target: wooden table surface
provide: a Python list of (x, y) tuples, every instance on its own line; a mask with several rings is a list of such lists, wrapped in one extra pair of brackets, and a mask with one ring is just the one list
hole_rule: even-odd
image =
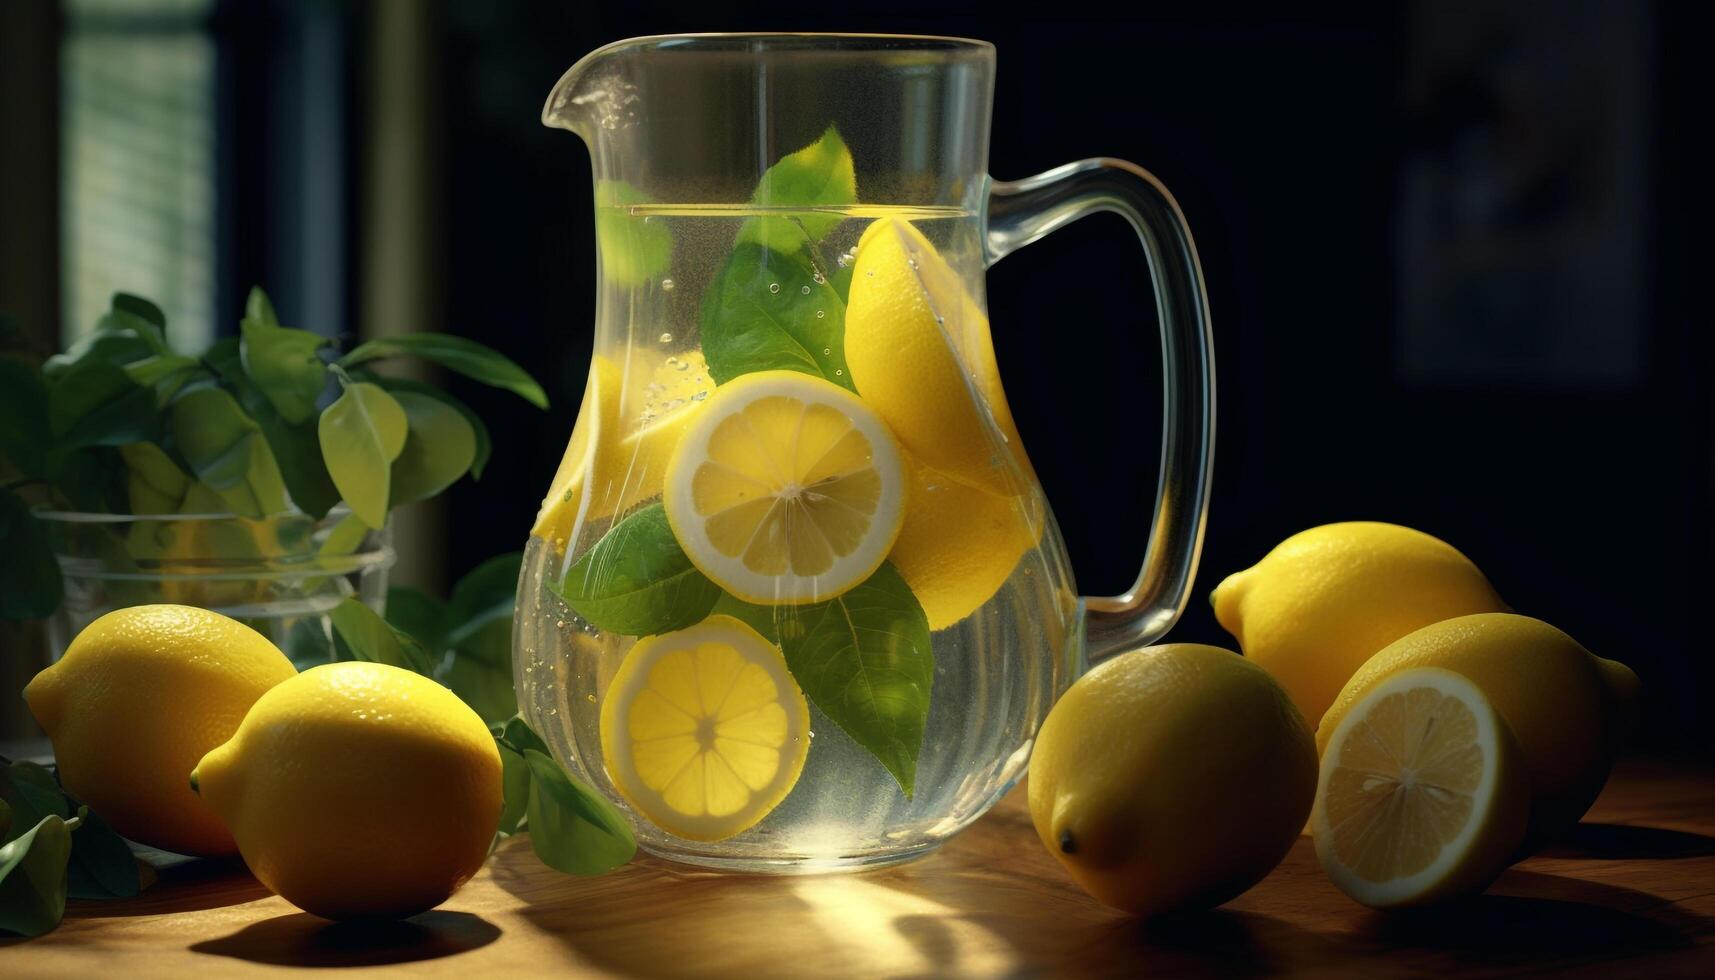
[(1070, 883), (1033, 835), (1021, 790), (939, 852), (910, 865), (858, 874), (794, 877), (718, 875), (642, 857), (623, 870), (594, 880), (563, 876), (542, 866), (521, 838), (504, 843), (477, 878), (439, 910), (389, 926), (329, 924), (268, 895), (236, 862), (192, 862), (167, 869), (143, 896), (119, 903), (74, 902), (58, 930), (33, 940), (0, 942), (0, 977), (103, 976), (132, 978), (281, 973), (293, 967), (345, 967), (340, 976), (371, 971), (469, 977), (524, 975), (718, 977), (1301, 974), (1364, 977), (1558, 972), (1619, 977), (1715, 976), (1715, 770), (1637, 760), (1623, 766), (1575, 836), (1511, 870), (1485, 896), (1442, 910), (1385, 916), (1350, 903), (1322, 876), (1307, 837), (1262, 884), (1220, 910), (1171, 920), (1140, 923), (1099, 906)]

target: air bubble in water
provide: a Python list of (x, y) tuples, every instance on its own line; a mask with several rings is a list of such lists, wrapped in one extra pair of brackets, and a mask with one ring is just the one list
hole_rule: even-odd
[(810, 294), (812, 288), (808, 285), (803, 285), (800, 290), (801, 294), (806, 295)]
[(704, 401), (708, 397), (709, 393), (708, 391), (699, 391), (692, 396), (692, 400), (698, 402)]
[(664, 278), (661, 282), (660, 286), (663, 291), (672, 291), (676, 285), (673, 279), (669, 278)]
[(673, 340), (673, 335), (669, 332), (664, 332), (659, 335), (658, 341), (662, 344), (670, 344)]
[(818, 284), (826, 284), (827, 281), (825, 277), (819, 270), (813, 273), (813, 280)]
[(837, 377), (838, 376), (843, 376), (845, 372), (843, 369), (836, 369), (835, 373)]
[(815, 313), (816, 318), (820, 319), (825, 317), (825, 311), (821, 310), (817, 310)]
[(769, 286), (769, 292), (777, 294), (780, 290), (780, 285), (777, 283), (771, 283)]
[(590, 703), (596, 703), (597, 699), (595, 695), (592, 693), (590, 694), (586, 694), (585, 699)]
[(681, 360), (676, 363), (675, 369), (679, 371), (689, 370), (690, 362)]
[(825, 347), (822, 353), (826, 356), (831, 355), (832, 352), (830, 348)]

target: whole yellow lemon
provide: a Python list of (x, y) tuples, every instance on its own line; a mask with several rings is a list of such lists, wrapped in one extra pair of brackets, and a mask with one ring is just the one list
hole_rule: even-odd
[(60, 660), (36, 675), (23, 692), (30, 709), (52, 742), (61, 780), (69, 792), (98, 813), (125, 837), (173, 852), (200, 855), (232, 854), (237, 848), (223, 821), (187, 785), (185, 776), (204, 754), (230, 737), (254, 702), (271, 688), (295, 675), (291, 662), (270, 642), (251, 628), (210, 610), (187, 606), (162, 604), (124, 608), (99, 617), (76, 637)]
[(1268, 670), (1284, 687), (1307, 721), (1315, 726), (1353, 672), (1381, 648), (1420, 627), (1463, 614), (1509, 611), (1481, 572), (1468, 558), (1446, 543), (1421, 531), (1380, 522), (1347, 522), (1314, 527), (1285, 539), (1257, 564), (1222, 580), (1211, 596), (1217, 621), (1238, 639), (1243, 654)]
[(1458, 617), (1419, 629), (1382, 649), (1353, 675), (1321, 721), (1317, 734), (1318, 749), (1324, 748), (1345, 716), (1375, 685), (1407, 668), (1438, 667), (1463, 675), (1476, 685), (1510, 727), (1519, 745), (1532, 790), (1531, 831), (1536, 839), (1576, 822), (1596, 799), (1608, 775), (1627, 699), (1635, 696), (1638, 680), (1623, 664), (1596, 657), (1565, 633), (1540, 620), (1514, 614), (1492, 613)]
[(441, 904), (481, 868), (496, 830), (502, 805), (502, 765), (495, 742), (480, 717), (443, 686), (405, 669), (367, 662), (341, 662), (312, 668), (268, 692), (256, 703), (229, 741), (205, 755), (190, 777), (205, 801), (228, 822), (247, 866), (264, 885), (307, 912), (331, 919), (407, 917)]
[(1083, 889), (1105, 904), (1140, 915), (1214, 907), (1246, 891), (1277, 865), (1299, 835), (1316, 793), (1318, 766), (1312, 734), (1280, 686), (1262, 668), (1227, 650), (1194, 644), (1170, 644), (1127, 653), (1101, 664), (1075, 683), (1057, 703), (1042, 726), (1029, 768), (1028, 796), (1033, 822), (1042, 841)]

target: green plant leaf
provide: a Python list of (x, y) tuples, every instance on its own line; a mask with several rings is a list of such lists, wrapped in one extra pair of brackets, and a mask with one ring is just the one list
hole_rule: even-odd
[(245, 318), (272, 326), (278, 326), (279, 322), (274, 308), (268, 296), (260, 286), (253, 286), (247, 297), (245, 312)]
[(335, 523), (329, 530), (317, 550), (318, 555), (326, 557), (351, 555), (357, 550), (370, 532), (370, 528), (354, 515), (348, 514)]
[(469, 469), (473, 479), (478, 479), (491, 456), (492, 450), (491, 436), (487, 427), (480, 417), (464, 403), (436, 386), (410, 379), (391, 377), (378, 377), (375, 382), (392, 393), (413, 392), (438, 400), (457, 410), (471, 424), (476, 440), (476, 452)]
[(672, 231), (661, 221), (652, 222), (632, 216), (628, 210), (630, 206), (651, 203), (645, 195), (624, 181), (597, 180), (595, 187), (595, 229), (603, 279), (626, 285), (637, 285), (662, 274), (669, 268), (673, 246)]
[(159, 306), (147, 298), (123, 292), (116, 292), (111, 299), (110, 305), (112, 309), (122, 311), (145, 320), (164, 334), (167, 323), (165, 315)]
[(276, 459), (292, 503), (303, 512), (319, 520), (341, 499), (328, 471), (320, 445), (316, 422), (308, 420), (298, 424), (287, 423), (278, 413), (273, 404), (243, 370), (238, 344), (235, 338), (227, 338), (212, 347), (204, 357), (224, 382), (236, 392), (242, 406), (257, 423)]
[(549, 756), (532, 748), (522, 752), (531, 774), (527, 821), (534, 851), (545, 864), (564, 873), (595, 876), (626, 864), (635, 854), (636, 845), (630, 825), (608, 800), (569, 775)]
[(0, 620), (44, 619), (57, 611), (63, 596), (63, 579), (47, 533), (23, 499), (11, 490), (0, 488), (0, 555), (6, 556), (0, 563)]
[(131, 380), (123, 368), (98, 361), (86, 361), (73, 366), (56, 379), (49, 392), (49, 422), (59, 451), (98, 445), (116, 446), (152, 438), (159, 431), (159, 420), (153, 392)]
[(845, 306), (804, 248), (790, 254), (754, 243), (739, 243), (706, 294), (701, 314), (702, 341), (710, 373), (717, 383), (724, 383), (740, 375), (757, 371), (781, 369), (816, 375), (854, 391), (845, 360), (843, 333)]
[(345, 598), (328, 613), (338, 639), (351, 659), (386, 664), (410, 670), (425, 676), (432, 676), (436, 658), (410, 635), (389, 625), (382, 617), (355, 598)]
[(9, 835), (0, 836), (0, 840), (8, 840), (25, 832), (46, 816), (53, 815), (69, 819), (72, 815), (72, 808), (52, 771), (37, 763), (25, 760), (13, 760), (0, 769), (0, 797), (9, 807), (12, 819)]
[(68, 882), (68, 896), (79, 899), (107, 899), (133, 897), (141, 891), (143, 884), (137, 861), (126, 842), (98, 815), (82, 807), (78, 812), (79, 826), (72, 832)]
[(548, 407), (547, 396), (538, 383), (518, 365), (503, 355), (479, 343), (453, 335), (433, 333), (413, 333), (373, 339), (362, 344), (344, 356), (339, 362), (342, 367), (348, 368), (377, 359), (405, 355), (416, 356), (440, 365), (482, 383), (513, 392), (539, 408)]
[(498, 830), (501, 836), (511, 836), (518, 832), (526, 816), (530, 793), (530, 773), (528, 763), (521, 752), (497, 737), (497, 744), (503, 764), (503, 808)]
[(43, 365), (44, 374), (51, 380), (57, 380), (72, 369), (87, 363), (100, 363), (121, 367), (155, 356), (171, 354), (159, 325), (124, 306), (116, 295), (114, 307), (100, 317), (95, 329), (79, 338), (65, 352), (50, 357)]
[(384, 620), (391, 626), (413, 637), (425, 648), (431, 651), (440, 650), (446, 629), (447, 612), (442, 603), (420, 590), (406, 586), (394, 586), (388, 589)]
[(408, 427), (407, 416), (397, 400), (377, 385), (364, 382), (348, 384), (339, 399), (322, 412), (317, 426), (323, 456), (333, 482), (354, 513), (371, 527), (379, 529), (385, 524), (390, 496), (390, 467), (404, 447)]
[(127, 482), (131, 513), (141, 515), (178, 514), (193, 481), (161, 447), (152, 442), (140, 442), (118, 447), (128, 471)]
[(408, 418), (407, 434), (402, 451), (391, 464), (390, 485), (390, 507), (433, 497), (468, 472), (476, 456), (476, 437), (474, 429), (459, 411), (440, 399), (415, 392), (399, 390), (391, 394)]
[(240, 354), (244, 370), (267, 397), (283, 420), (291, 424), (303, 423), (316, 415), (316, 402), (328, 384), (328, 369), (316, 352), (328, 343), (326, 339), (309, 331), (281, 327), (247, 317), (241, 323)]
[(68, 863), (71, 847), (71, 834), (66, 820), (58, 815), (47, 815), (0, 849), (0, 930), (24, 936), (37, 936), (54, 928), (63, 916), (68, 884)]
[(47, 455), (53, 444), (49, 407), (49, 390), (38, 368), (16, 357), (0, 356), (0, 453), (25, 477), (41, 477), (45, 473)]
[(170, 407), (171, 430), (176, 447), (197, 477), (217, 493), (232, 512), (254, 519), (285, 512), (288, 508), (284, 479), (277, 461), (257, 422), (249, 416), (229, 392), (212, 384), (193, 388), (177, 396)]
[(512, 672), (512, 632), (517, 584), (522, 564), (522, 553), (514, 552), (490, 558), (460, 580), (454, 588), (447, 612), (448, 629), (444, 644), (451, 648), (451, 656), (445, 661), (441, 680), (486, 720), (495, 722), (515, 715), (518, 711)]
[(501, 667), (456, 651), (436, 674), (436, 679), (448, 688), (489, 724), (516, 714), (518, 708), (510, 665)]
[(501, 736), (520, 753), (532, 749), (551, 758), (551, 753), (546, 744), (520, 715), (509, 720), (504, 727)]
[(651, 635), (684, 628), (705, 618), (721, 591), (696, 569), (677, 542), (661, 504), (655, 503), (638, 511), (614, 526), (570, 567), (558, 586), (558, 594), (583, 618), (603, 631), (632, 636)]
[(119, 453), (111, 447), (99, 446), (66, 450), (56, 449), (48, 455), (47, 476), (54, 489), (63, 495), (74, 509), (91, 512), (123, 513), (128, 506), (125, 482), (126, 471)]
[(157, 354), (126, 365), (122, 368), (129, 378), (140, 385), (155, 386), (179, 373), (188, 371), (198, 366), (198, 359), (176, 354)]
[(934, 668), (927, 618), (905, 581), (891, 565), (884, 563), (869, 579), (828, 602), (776, 609), (776, 630), (785, 659), (800, 687), (819, 709), (883, 764), (909, 798), (913, 793), (915, 773), (927, 719)]
[[(857, 200), (854, 162), (849, 149), (834, 126), (830, 126), (817, 141), (782, 158), (765, 172), (753, 194), (752, 203), (760, 207), (785, 208), (833, 208), (855, 204)], [(789, 216), (764, 216), (750, 219), (739, 231), (738, 241), (774, 246), (781, 242), (792, 248), (792, 227), (800, 228), (813, 242), (825, 238), (845, 218), (837, 213), (806, 212)]]

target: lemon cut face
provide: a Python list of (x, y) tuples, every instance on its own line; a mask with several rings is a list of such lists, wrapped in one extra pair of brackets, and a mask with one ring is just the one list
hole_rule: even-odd
[(778, 649), (750, 627), (731, 617), (715, 615), (686, 630), (643, 638), (631, 648), (604, 698), (601, 714), (601, 734), (606, 768), (625, 799), (651, 822), (676, 836), (699, 841), (720, 841), (750, 829), (787, 797), (802, 772), (810, 743), (808, 706)]
[(1379, 908), (1419, 905), (1481, 890), (1503, 870), (1523, 838), (1528, 814), (1528, 787), (1512, 734), (1478, 688), (1462, 675), (1435, 667), (1402, 672), (1377, 687), (1347, 715), (1331, 738), (1321, 763), (1320, 786), (1312, 820), (1318, 858), (1336, 885), (1360, 903)]
[(718, 388), (689, 426), (668, 465), (664, 499), (666, 514), (677, 540), (695, 566), (726, 591), (751, 603), (802, 604), (832, 598), (863, 582), (879, 567), (897, 539), (903, 518), (905, 487), (901, 455), (885, 423), (852, 393), (820, 378), (791, 371), (764, 371), (743, 376)]

